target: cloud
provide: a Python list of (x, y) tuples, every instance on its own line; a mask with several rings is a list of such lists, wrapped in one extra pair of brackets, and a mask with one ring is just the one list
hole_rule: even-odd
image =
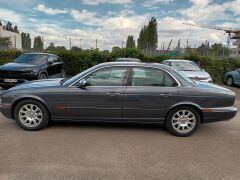
[(8, 10), (0, 8), (0, 20), (2, 20), (6, 22), (7, 21), (9, 21), (13, 23), (18, 25), (18, 26), (22, 24), (23, 20), (23, 16), (14, 11), (10, 10)]
[(87, 10), (86, 11), (85, 9), (81, 11), (77, 10), (72, 10), (70, 11), (70, 15), (72, 16), (75, 21), (80, 22), (87, 25), (96, 25), (96, 26), (100, 24), (101, 22), (99, 18), (98, 19), (95, 12), (91, 12)]
[(37, 5), (35, 8), (34, 6), (34, 10), (35, 10), (46, 13), (47, 14), (53, 15), (60, 14), (64, 14), (68, 12), (67, 10), (56, 9), (48, 8), (43, 4), (41, 4)]
[(190, 0), (191, 4), (192, 4), (190, 8), (179, 10), (180, 14), (182, 14), (184, 18), (191, 20), (195, 20), (194, 21), (207, 23), (219, 20), (224, 20), (229, 19), (228, 13), (227, 15), (226, 12), (226, 8), (224, 4), (218, 4), (213, 2), (215, 1), (211, 0)]
[(145, 1), (142, 5), (143, 7), (147, 7), (153, 9), (155, 9), (159, 7), (155, 7), (158, 5), (164, 3), (166, 4), (175, 1), (173, 0), (149, 0)]
[(131, 0), (81, 0), (83, 4), (91, 5), (95, 5), (108, 3), (113, 4), (129, 4), (134, 2)]

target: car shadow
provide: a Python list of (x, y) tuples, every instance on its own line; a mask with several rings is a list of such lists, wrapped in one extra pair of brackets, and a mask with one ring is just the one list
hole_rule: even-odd
[(54, 121), (56, 122), (51, 122), (48, 127), (49, 128), (54, 128), (58, 127), (63, 128), (61, 127), (68, 128), (96, 128), (103, 129), (101, 128), (108, 129), (135, 129), (144, 130), (148, 129), (149, 130), (153, 130), (160, 131), (165, 129), (164, 126), (165, 125), (157, 124), (138, 123), (133, 123), (115, 122), (78, 122), (74, 121), (68, 122), (64, 121), (58, 122), (60, 121)]

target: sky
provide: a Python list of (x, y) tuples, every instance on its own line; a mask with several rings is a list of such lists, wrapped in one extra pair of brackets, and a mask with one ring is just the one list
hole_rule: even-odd
[(77, 46), (86, 49), (91, 48), (95, 48), (97, 38), (98, 40), (98, 46), (101, 50), (106, 49), (110, 50), (114, 46), (122, 47), (122, 41), (126, 42), (128, 34), (134, 35), (136, 42), (142, 26), (147, 24), (151, 17), (156, 17), (158, 22), (158, 33), (159, 49), (164, 42), (166, 47), (173, 38), (171, 49), (175, 47), (179, 39), (181, 39), (181, 47), (186, 46), (187, 40), (192, 47), (198, 46), (207, 40), (211, 43), (223, 43), (225, 46), (227, 37), (225, 33), (220, 31), (188, 26), (181, 23), (187, 22), (195, 24), (212, 25), (227, 27), (239, 28), (240, 20), (240, 0), (0, 0), (0, 19), (4, 23), (10, 21), (18, 26), (20, 31), (30, 33), (32, 37), (40, 35), (44, 37), (44, 45), (48, 46), (51, 41), (57, 46), (65, 45), (66, 49), (70, 47), (69, 39), (71, 38), (72, 42), (72, 46)]

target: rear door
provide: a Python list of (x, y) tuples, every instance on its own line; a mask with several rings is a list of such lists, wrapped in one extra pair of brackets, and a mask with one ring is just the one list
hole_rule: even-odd
[(125, 92), (124, 98), (123, 111), (123, 120), (146, 121), (152, 122), (158, 121), (158, 122), (163, 120), (168, 108), (175, 104), (177, 100), (178, 90), (178, 82), (167, 72), (163, 70), (155, 68), (147, 67), (133, 67), (130, 74), (129, 83)]

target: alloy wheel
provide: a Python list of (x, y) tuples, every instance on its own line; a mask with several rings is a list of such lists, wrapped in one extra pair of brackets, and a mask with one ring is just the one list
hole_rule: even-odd
[(33, 104), (27, 104), (23, 106), (22, 106), (19, 111), (19, 119), (24, 126), (29, 127), (35, 127), (42, 123), (43, 118), (43, 114), (40, 108), (37, 106)]
[(179, 133), (187, 133), (193, 130), (196, 124), (196, 119), (195, 114), (188, 110), (178, 110), (172, 117), (172, 121), (171, 121), (173, 129)]

